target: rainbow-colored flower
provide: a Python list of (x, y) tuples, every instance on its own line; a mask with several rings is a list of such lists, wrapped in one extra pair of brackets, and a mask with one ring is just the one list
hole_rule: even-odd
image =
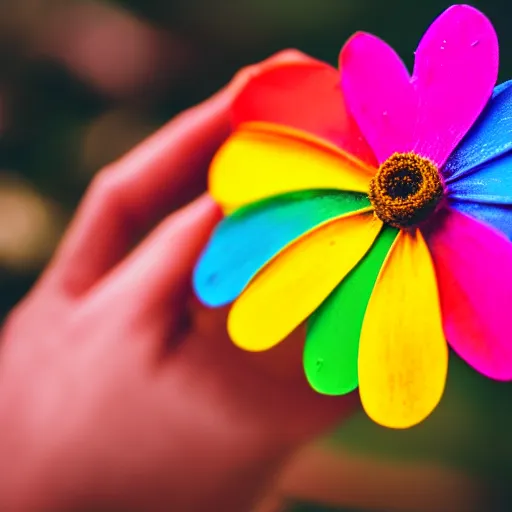
[(395, 52), (378, 38), (364, 33), (353, 35), (340, 54), (341, 81), (336, 69), (315, 60), (277, 65), (251, 80), (233, 106), (234, 131), (212, 162), (209, 192), (228, 214), (215, 231), (195, 270), (194, 283), (198, 297), (213, 308), (234, 302), (227, 321), (229, 334), (236, 345), (255, 352), (272, 348), (305, 320), (308, 326), (303, 365), (311, 386), (322, 394), (341, 395), (359, 388), (363, 408), (373, 420), (388, 427), (405, 428), (418, 423), (431, 413), (443, 395), (448, 367), (448, 343), (459, 356), (481, 373), (496, 380), (512, 380), (512, 338), (508, 316), (512, 304), (512, 81), (494, 89), (498, 71), (498, 40), (490, 21), (473, 7), (460, 5), (449, 8), (434, 22), (418, 45), (412, 77)]

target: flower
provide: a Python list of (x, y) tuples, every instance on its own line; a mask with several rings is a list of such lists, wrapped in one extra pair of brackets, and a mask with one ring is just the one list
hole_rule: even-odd
[(393, 428), (406, 428), (421, 422), (433, 411), (443, 395), (448, 368), (448, 345), (478, 372), (497, 380), (512, 380), (512, 345), (507, 314), (512, 304), (512, 81), (495, 88), (498, 68), (498, 41), (489, 19), (472, 7), (459, 4), (448, 9), (432, 24), (418, 46), (412, 77), (394, 51), (378, 38), (364, 33), (355, 34), (340, 53), (341, 81), (336, 70), (316, 60), (277, 66), (250, 81), (233, 106), (234, 132), (212, 161), (208, 190), (228, 214), (215, 231), (196, 268), (193, 281), (200, 300), (213, 308), (234, 302), (228, 318), (228, 330), (235, 345), (257, 352), (273, 347), (306, 319), (308, 328), (304, 356), (305, 373), (312, 387), (323, 394), (342, 395), (358, 388), (365, 411), (376, 423)]

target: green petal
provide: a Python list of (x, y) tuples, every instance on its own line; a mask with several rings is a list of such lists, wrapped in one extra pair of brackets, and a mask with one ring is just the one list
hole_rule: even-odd
[(358, 354), (360, 333), (367, 305), (379, 272), (397, 234), (398, 230), (389, 226), (384, 226), (372, 247), (361, 261), (337, 287), (309, 319), (307, 337), (303, 358), (305, 372), (310, 385), (318, 392), (330, 395), (343, 395), (356, 389), (358, 385)]
[(217, 307), (225, 305), (236, 299), (251, 280), (272, 258), (289, 244), (324, 222), (344, 214), (366, 208), (371, 205), (366, 194), (334, 190), (315, 190), (289, 193), (263, 200), (241, 208), (223, 220), (215, 230), (195, 269), (193, 280), (196, 293), (203, 303), (211, 307)]

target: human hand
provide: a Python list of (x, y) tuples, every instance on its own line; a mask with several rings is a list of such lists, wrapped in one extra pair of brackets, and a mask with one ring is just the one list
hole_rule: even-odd
[(300, 331), (269, 353), (248, 354), (231, 345), (226, 332), (225, 311), (204, 309), (192, 296), (189, 277), (196, 260), (221, 212), (206, 194), (172, 214), (168, 213), (204, 188), (204, 179), (210, 158), (228, 134), (230, 103), (249, 77), (280, 60), (305, 59), (300, 53), (286, 52), (241, 72), (223, 92), (175, 119), (139, 147), (103, 171), (93, 183), (51, 264), (30, 294), (11, 314), (4, 327), (0, 352), (0, 511), (188, 511), (219, 510), (225, 512), (246, 510), (292, 449), (349, 413), (356, 399), (319, 396), (309, 388), (300, 365), (302, 342)]

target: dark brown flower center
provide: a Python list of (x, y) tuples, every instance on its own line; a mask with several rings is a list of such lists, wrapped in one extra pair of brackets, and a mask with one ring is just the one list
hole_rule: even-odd
[(395, 153), (379, 167), (377, 174), (371, 179), (369, 197), (377, 216), (384, 222), (398, 228), (406, 228), (411, 227), (425, 220), (436, 208), (443, 195), (443, 185), (436, 165), (428, 159), (413, 153)]

